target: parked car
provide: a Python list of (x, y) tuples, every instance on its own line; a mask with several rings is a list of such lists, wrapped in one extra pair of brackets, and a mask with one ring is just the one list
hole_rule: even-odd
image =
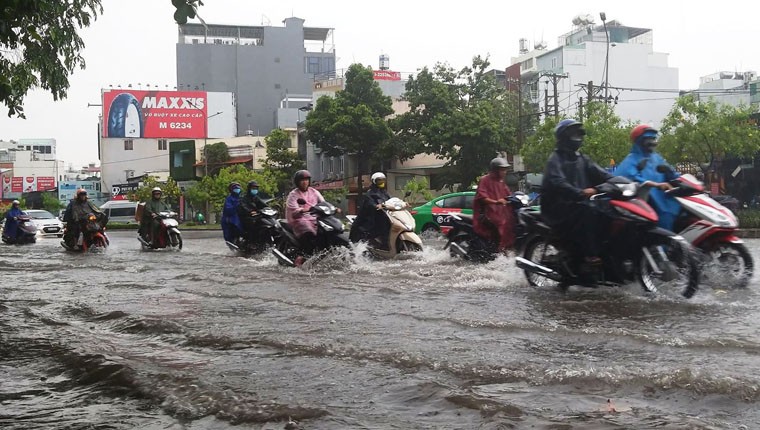
[(416, 233), (435, 231), (446, 234), (452, 227), (449, 213), (457, 213), (472, 214), (473, 202), (476, 191), (465, 191), (440, 196), (420, 206), (414, 208), (410, 211), (416, 221)]
[(30, 217), (32, 222), (37, 227), (39, 236), (53, 236), (62, 237), (64, 225), (61, 221), (51, 213), (45, 210), (30, 209), (23, 211)]
[(133, 224), (137, 222), (136, 217), (138, 202), (122, 200), (111, 200), (103, 204), (100, 208), (106, 215), (108, 218), (109, 222), (116, 222), (131, 223)]

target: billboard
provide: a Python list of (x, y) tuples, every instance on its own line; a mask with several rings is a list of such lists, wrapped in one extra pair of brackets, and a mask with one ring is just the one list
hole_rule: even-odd
[(120, 90), (103, 90), (103, 125), (102, 136), (106, 138), (206, 138), (206, 124), (208, 99), (206, 91), (160, 91)]
[(393, 71), (385, 70), (374, 70), (373, 72), (374, 76), (374, 80), (384, 80), (397, 81), (401, 80), (401, 73)]
[(127, 200), (129, 192), (136, 192), (139, 187), (135, 182), (134, 184), (113, 184), (111, 187), (111, 200)]
[(38, 191), (47, 191), (56, 187), (55, 181), (55, 177), (40, 177), (30, 176), (26, 177), (12, 176), (14, 177), (2, 175), (2, 186), (3, 194), (10, 193), (24, 193)]

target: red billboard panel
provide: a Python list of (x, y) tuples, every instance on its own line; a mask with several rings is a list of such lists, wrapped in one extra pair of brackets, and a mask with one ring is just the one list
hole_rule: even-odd
[(130, 138), (203, 138), (206, 134), (207, 104), (207, 93), (203, 91), (153, 91), (131, 90), (108, 90), (103, 92), (103, 137)]
[(24, 186), (23, 177), (15, 177), (15, 176), (11, 178), (11, 192), (18, 193), (23, 192), (24, 190)]
[(45, 191), (53, 189), (56, 187), (55, 182), (55, 177), (37, 177), (37, 191)]
[(401, 76), (400, 72), (396, 72), (387, 70), (374, 70), (374, 80), (384, 80), (397, 81), (401, 80)]

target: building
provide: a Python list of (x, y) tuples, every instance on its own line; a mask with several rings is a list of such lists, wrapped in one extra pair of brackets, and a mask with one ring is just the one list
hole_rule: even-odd
[(658, 127), (671, 108), (678, 93), (678, 68), (668, 67), (668, 54), (654, 51), (652, 29), (628, 26), (616, 21), (605, 22), (598, 26), (590, 16), (575, 17), (572, 30), (560, 36), (556, 48), (548, 50), (545, 43), (536, 44), (533, 50), (529, 52), (523, 38), (520, 44), (520, 56), (512, 58), (512, 65), (520, 64), (519, 78), (522, 84), (523, 96), (529, 100), (545, 115), (579, 117), (584, 103), (588, 103), (589, 98), (596, 101), (602, 100), (615, 105), (615, 112), (623, 121), (644, 122)]
[(153, 175), (170, 171), (170, 145), (175, 141), (194, 140), (194, 147), (201, 147), (210, 139), (235, 137), (237, 125), (235, 119), (236, 111), (234, 94), (228, 93), (197, 91), (150, 91), (126, 89), (110, 89), (102, 91), (103, 111), (100, 127), (99, 152), (101, 163), (101, 189), (107, 193), (117, 189), (129, 190), (128, 180), (149, 173)]
[(177, 89), (214, 91), (234, 93), (236, 103), (235, 117), (237, 121), (236, 135), (266, 135), (274, 128), (285, 128), (286, 120), (277, 119), (284, 114), (293, 115), (281, 110), (302, 107), (310, 103), (314, 76), (335, 73), (335, 50), (332, 42), (333, 28), (304, 27), (304, 19), (292, 17), (284, 20), (284, 27), (265, 26), (207, 25), (191, 23), (179, 26), (179, 36), (177, 46)]
[(751, 90), (754, 81), (754, 91), (757, 95), (757, 72), (753, 71), (741, 72), (735, 72), (721, 71), (700, 78), (700, 84), (698, 89), (689, 93), (695, 94), (701, 100), (712, 100), (721, 104), (726, 104), (734, 106), (748, 106), (753, 104)]
[(55, 139), (46, 138), (44, 139), (24, 139), (5, 141), (0, 141), (0, 199), (6, 200), (21, 198), (24, 193), (54, 190), (62, 178), (65, 169), (62, 161), (56, 159), (55, 144)]

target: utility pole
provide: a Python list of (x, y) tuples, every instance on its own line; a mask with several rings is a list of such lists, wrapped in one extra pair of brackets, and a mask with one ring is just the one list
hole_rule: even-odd
[(583, 97), (579, 97), (579, 102), (578, 106), (579, 118), (580, 121), (583, 121), (584, 116), (583, 113)]
[[(565, 74), (559, 75), (555, 73), (546, 73), (541, 76), (544, 76), (550, 78), (553, 86), (553, 105), (552, 103), (555, 118), (558, 118), (559, 114), (559, 108), (558, 89), (557, 87), (560, 80), (568, 77)], [(546, 103), (546, 113), (548, 116), (548, 99)], [(545, 93), (546, 98), (548, 98), (548, 87)], [(547, 80), (547, 85), (549, 82)]]
[(548, 117), (549, 108), (548, 99), (548, 88), (549, 87), (545, 88), (544, 107), (544, 112), (545, 118)]

